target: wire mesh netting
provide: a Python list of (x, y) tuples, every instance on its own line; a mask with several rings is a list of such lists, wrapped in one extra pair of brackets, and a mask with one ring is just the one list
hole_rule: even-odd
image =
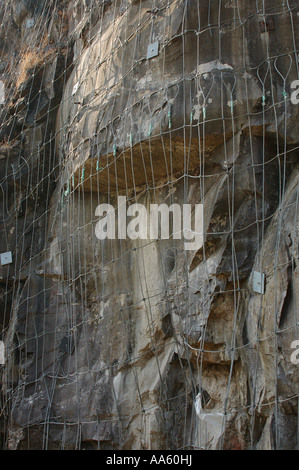
[[(299, 90), (298, 56), (299, 6), (297, 0), (47, 0), (7, 0), (0, 3), (0, 208), (1, 220), (0, 313), (1, 397), (0, 428), (2, 449), (297, 449), (299, 444), (298, 407), (298, 310)], [(189, 226), (175, 218), (175, 212), (188, 217), (184, 207), (191, 208)], [(203, 208), (203, 223), (196, 225), (196, 206)], [(159, 209), (158, 223), (153, 231), (152, 208)]]

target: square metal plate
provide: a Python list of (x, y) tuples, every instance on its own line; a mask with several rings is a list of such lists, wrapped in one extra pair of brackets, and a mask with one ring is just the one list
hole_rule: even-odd
[(275, 25), (274, 20), (271, 16), (271, 18), (267, 18), (264, 22), (264, 20), (259, 22), (260, 28), (260, 32), (263, 33), (270, 31), (275, 29)]
[(254, 271), (253, 276), (253, 291), (259, 293), (263, 295), (265, 291), (265, 274), (263, 273), (258, 272)]
[(27, 18), (26, 24), (26, 28), (28, 29), (34, 26), (35, 22), (33, 18), (29, 18), (28, 20)]
[(147, 54), (146, 58), (149, 59), (154, 57), (158, 55), (159, 47), (159, 41), (152, 43), (148, 45)]
[(71, 355), (74, 349), (74, 340), (72, 336), (67, 336), (63, 337), (59, 345), (58, 349), (62, 352), (66, 354)]
[(5, 365), (5, 346), (3, 342), (4, 341), (0, 341), (0, 365)]
[(0, 81), (0, 105), (5, 104), (5, 87), (3, 81)]
[(79, 87), (79, 82), (75, 83), (75, 84), (72, 91), (72, 95), (75, 95)]
[(7, 253), (3, 253), (0, 255), (1, 265), (7, 265), (12, 263), (12, 252), (5, 252)]

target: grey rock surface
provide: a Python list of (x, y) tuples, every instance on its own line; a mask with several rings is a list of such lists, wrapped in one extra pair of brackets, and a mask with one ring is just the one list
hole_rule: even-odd
[[(2, 48), (0, 71), (8, 93), (0, 116), (1, 252), (13, 251), (13, 264), (0, 267), (0, 324), (8, 358), (1, 372), (1, 403), (0, 432), (5, 449), (294, 449), (298, 447), (298, 365), (291, 363), (292, 342), (298, 339), (298, 298), (299, 106), (291, 102), (291, 83), (298, 78), (298, 1), (264, 0), (264, 10), (255, 2), (219, 1), (219, 8), (211, 8), (210, 1), (76, 0), (45, 2), (10, 0), (1, 11), (0, 43)], [(185, 251), (183, 240), (97, 240), (95, 211), (100, 202), (117, 206), (117, 196), (125, 194), (130, 204), (204, 204), (204, 244), (200, 249)], [(265, 294), (253, 291), (253, 273), (265, 273)], [(158, 42), (158, 54), (148, 60), (148, 45)]]

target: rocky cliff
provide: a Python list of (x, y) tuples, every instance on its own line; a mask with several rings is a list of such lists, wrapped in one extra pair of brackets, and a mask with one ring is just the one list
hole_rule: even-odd
[[(298, 74), (299, 9), (297, 0), (234, 1), (184, 0), (10, 0), (1, 4), (0, 46), (1, 50), (0, 75), (6, 94), (0, 111), (1, 253), (12, 252), (12, 263), (0, 265), (0, 326), (6, 353), (5, 365), (1, 367), (1, 431), (3, 449), (294, 449), (298, 447), (298, 366), (292, 358), (294, 340), (298, 340), (298, 297), (299, 105), (293, 96)], [(149, 209), (151, 204), (204, 204), (203, 247), (187, 251), (182, 239), (98, 239), (95, 234), (97, 205), (107, 203), (117, 207), (118, 196), (125, 196), (128, 205), (138, 203)]]

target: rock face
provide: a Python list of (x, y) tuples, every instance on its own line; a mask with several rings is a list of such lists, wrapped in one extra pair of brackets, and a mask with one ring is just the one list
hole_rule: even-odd
[[(4, 449), (294, 449), (298, 447), (298, 368), (293, 341), (298, 340), (298, 298), (299, 106), (294, 99), (294, 81), (298, 79), (298, 1), (267, 0), (263, 2), (223, 1), (212, 7), (211, 1), (87, 0), (49, 1), (10, 0), (1, 6), (1, 79), (5, 86), (5, 102), (0, 115), (1, 253), (12, 251), (13, 263), (0, 267), (1, 291), (1, 336), (6, 348), (6, 363), (1, 369), (1, 399), (0, 432)], [(119, 195), (126, 197), (127, 207), (137, 202), (149, 209), (151, 204), (204, 204), (203, 246), (187, 251), (183, 239), (98, 239), (95, 234), (97, 205), (107, 203), (116, 208)], [(257, 274), (265, 277), (264, 293), (254, 288)]]

